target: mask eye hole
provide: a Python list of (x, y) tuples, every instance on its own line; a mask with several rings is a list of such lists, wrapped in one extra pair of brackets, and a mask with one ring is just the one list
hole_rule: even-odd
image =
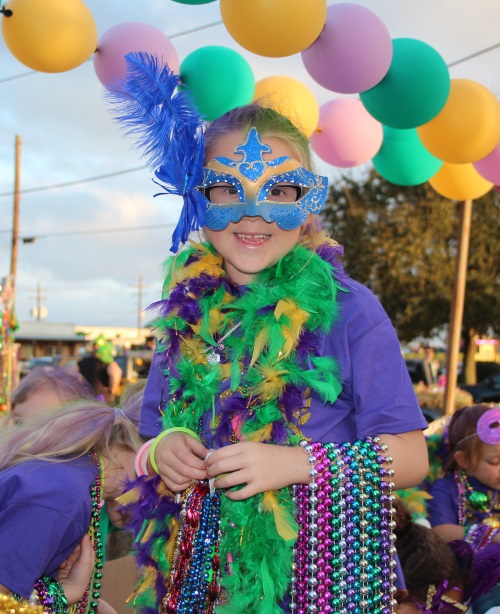
[(266, 195), (266, 200), (274, 202), (291, 203), (297, 202), (303, 195), (303, 189), (301, 185), (287, 184), (275, 184), (270, 186)]
[(233, 184), (218, 184), (206, 187), (203, 190), (204, 194), (208, 201), (214, 204), (225, 204), (236, 203), (240, 201), (238, 190)]

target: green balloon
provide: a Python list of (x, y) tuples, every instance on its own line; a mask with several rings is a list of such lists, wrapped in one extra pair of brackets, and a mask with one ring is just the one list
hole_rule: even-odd
[(255, 89), (255, 79), (249, 63), (237, 52), (229, 48), (221, 46), (207, 46), (198, 49), (187, 56), (181, 64), (180, 71), (180, 79), (182, 84), (189, 92), (201, 115), (207, 120), (212, 121), (233, 108), (247, 104), (252, 100)]
[(384, 136), (381, 148), (372, 160), (374, 167), (383, 178), (394, 184), (402, 186), (412, 186), (421, 184), (427, 181), (436, 174), (444, 163), (427, 151), (420, 140), (416, 128), (401, 130), (383, 126)]
[(447, 101), (450, 89), (450, 76), (445, 61), (430, 45), (416, 39), (400, 38), (393, 40), (393, 57), (391, 65), (385, 77), (374, 87), (360, 94), (360, 99), (367, 110), (372, 116), (383, 124), (394, 128), (405, 129), (417, 127), (431, 121), (441, 110)]
[(173, 0), (173, 1), (184, 4), (193, 5), (207, 4), (208, 3), (216, 1), (214, 0)]

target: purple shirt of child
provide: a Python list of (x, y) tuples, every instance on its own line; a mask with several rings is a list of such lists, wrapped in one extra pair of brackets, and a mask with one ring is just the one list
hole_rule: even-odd
[[(458, 487), (454, 474), (450, 474), (436, 480), (432, 485), (430, 489), (430, 493), (433, 497), (428, 502), (428, 515), (431, 526), (436, 526), (444, 524), (448, 524), (459, 525), (459, 509), (460, 499)], [(498, 491), (493, 491), (477, 479), (469, 476), (467, 479), (469, 485), (473, 491), (487, 494), (492, 493), (491, 502), (491, 509), (487, 510), (478, 510), (467, 504), (467, 499), (464, 503), (464, 510), (471, 519), (467, 525), (480, 524), (487, 516), (492, 516), (500, 519), (500, 499), (498, 496)]]
[(88, 530), (92, 508), (91, 487), (99, 472), (95, 464), (88, 456), (61, 462), (52, 462), (41, 460), (30, 460), (0, 471), (0, 584), (24, 598), (29, 598), (35, 583), (42, 576), (56, 576), (59, 566), (74, 550)]

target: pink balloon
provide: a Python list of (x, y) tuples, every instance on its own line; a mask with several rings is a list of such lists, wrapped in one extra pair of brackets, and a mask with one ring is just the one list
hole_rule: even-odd
[(340, 3), (328, 6), (325, 27), (316, 41), (301, 54), (305, 68), (314, 80), (325, 88), (335, 92), (348, 94), (366, 91), (379, 83), (387, 73), (391, 64), (393, 53), (392, 40), (388, 29), (376, 14), (363, 6), (347, 3)]
[(500, 185), (500, 142), (492, 152), (485, 157), (473, 164), (476, 171), (485, 179), (497, 185)]
[(330, 101), (320, 107), (320, 116), (317, 129), (310, 138), (311, 145), (315, 153), (324, 161), (335, 166), (346, 168), (357, 166), (365, 163), (372, 159), (378, 152), (383, 142), (383, 126), (369, 114), (364, 107), (360, 100), (344, 98)]
[(99, 41), (97, 49), (93, 56), (94, 69), (101, 83), (109, 90), (120, 91), (120, 81), (125, 77), (127, 68), (125, 59), (125, 55), (131, 52), (142, 51), (160, 57), (170, 67), (172, 71), (178, 74), (180, 66), (176, 50), (168, 38), (159, 30), (149, 24), (132, 22), (125, 22), (108, 29)]

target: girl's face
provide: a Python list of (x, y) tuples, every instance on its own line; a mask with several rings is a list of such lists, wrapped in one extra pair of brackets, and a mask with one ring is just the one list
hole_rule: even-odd
[(44, 384), (30, 394), (28, 398), (21, 402), (18, 402), (13, 408), (11, 414), (13, 424), (21, 424), (28, 419), (36, 418), (58, 407), (62, 404), (62, 400), (56, 390), (49, 384)]
[[(266, 222), (260, 217), (245, 217), (236, 223), (230, 222), (226, 228), (216, 231), (205, 228), (205, 232), (208, 239), (225, 261), (227, 273), (233, 282), (244, 285), (249, 283), (257, 273), (276, 263), (296, 245), (300, 237), (301, 227), (291, 230), (283, 230), (273, 222)], [(220, 137), (210, 148), (206, 153), (206, 159), (210, 160), (222, 156), (238, 161), (242, 156), (234, 153), (235, 149), (243, 142), (245, 136), (238, 132), (233, 132)], [(295, 152), (289, 145), (280, 139), (273, 137), (263, 137), (261, 141), (271, 147), (273, 154), (266, 154), (265, 158), (273, 159), (283, 156), (296, 157)]]
[(496, 490), (500, 490), (500, 444), (493, 445), (489, 444), (483, 444), (483, 450), (480, 458), (478, 462), (474, 464), (469, 461), (464, 461), (463, 467), (466, 471), (468, 475), (477, 479), (489, 488)]

